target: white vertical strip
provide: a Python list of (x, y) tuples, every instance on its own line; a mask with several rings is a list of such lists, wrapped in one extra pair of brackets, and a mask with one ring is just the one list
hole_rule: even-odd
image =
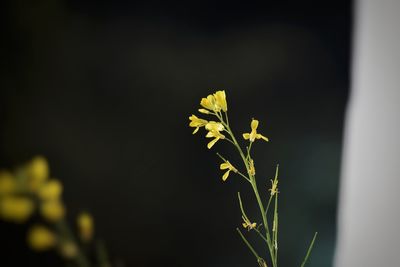
[(335, 267), (400, 267), (400, 261), (400, 1), (392, 0), (367, 0), (358, 2), (356, 6), (355, 43), (353, 50), (352, 93), (347, 112), (339, 204), (338, 238), (335, 261)]

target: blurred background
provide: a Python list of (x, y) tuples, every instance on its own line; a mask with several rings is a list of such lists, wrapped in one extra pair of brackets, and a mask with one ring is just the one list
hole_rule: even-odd
[[(277, 163), (280, 163), (280, 266), (299, 266), (314, 232), (318, 231), (319, 235), (308, 267), (331, 266), (335, 243), (336, 213), (343, 121), (349, 85), (352, 9), (352, 1), (331, 1), (317, 5), (290, 1), (280, 2), (264, 1), (262, 5), (245, 2), (220, 1), (214, 2), (195, 1), (187, 3), (147, 1), (52, 1), (48, 0), (20, 1), (5, 2), (0, 99), (0, 168), (11, 168), (39, 154), (48, 158), (52, 176), (61, 180), (65, 187), (64, 199), (70, 221), (80, 209), (91, 210), (95, 219), (97, 235), (104, 239), (112, 258), (123, 262), (125, 266), (187, 266), (200, 267), (256, 265), (252, 256), (235, 231), (241, 220), (236, 194), (240, 190), (251, 214), (258, 214), (252, 194), (241, 180), (233, 176), (224, 184), (221, 179), (220, 161), (214, 152), (219, 152), (235, 163), (238, 158), (228, 143), (218, 142), (211, 151), (207, 149), (203, 131), (193, 137), (187, 118), (198, 109), (201, 98), (217, 90), (226, 90), (231, 124), (238, 135), (249, 130), (252, 116), (260, 120), (259, 131), (270, 138), (270, 144), (256, 143), (254, 149), (259, 185), (265, 185), (265, 197)], [(25, 226), (0, 222), (1, 250), (1, 266), (53, 266), (62, 264), (54, 253), (31, 253), (25, 243)]]

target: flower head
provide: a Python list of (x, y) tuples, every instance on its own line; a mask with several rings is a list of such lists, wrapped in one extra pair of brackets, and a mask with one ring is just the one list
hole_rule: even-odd
[(65, 214), (65, 208), (63, 204), (58, 200), (49, 200), (43, 202), (40, 207), (40, 211), (43, 217), (47, 220), (51, 222), (56, 222), (64, 218)]
[(209, 121), (205, 126), (206, 130), (208, 130), (209, 131), (206, 136), (208, 138), (215, 138), (207, 144), (207, 146), (210, 150), (212, 147), (218, 140), (223, 139), (226, 137), (222, 134), (219, 132), (224, 130), (224, 126), (221, 123), (213, 121)]
[(268, 142), (269, 141), (268, 138), (258, 133), (257, 134), (257, 130), (259, 122), (258, 120), (252, 119), (251, 125), (251, 129), (252, 129), (250, 133), (245, 133), (243, 134), (243, 138), (246, 140), (250, 140), (250, 142), (254, 142), (257, 139), (262, 139)]
[(197, 132), (201, 126), (202, 127), (205, 126), (208, 122), (209, 121), (196, 117), (198, 116), (193, 115), (189, 117), (190, 121), (189, 125), (190, 127), (194, 127), (196, 129), (193, 132), (193, 134), (197, 133)]
[(39, 198), (40, 198), (43, 200), (55, 200), (60, 198), (63, 188), (62, 184), (57, 180), (53, 179), (45, 183), (39, 188), (38, 193)]
[(220, 169), (223, 170), (228, 170), (223, 174), (222, 179), (224, 181), (226, 181), (230, 173), (230, 171), (232, 171), (236, 173), (237, 171), (237, 169), (228, 161), (225, 162), (221, 164), (220, 165)]
[(31, 199), (27, 197), (19, 196), (7, 196), (2, 198), (0, 202), (0, 215), (3, 219), (17, 223), (22, 223), (29, 219), (34, 211), (34, 205)]
[(56, 237), (54, 233), (45, 227), (40, 225), (35, 225), (29, 230), (27, 239), (28, 243), (28, 244), (31, 248), (32, 249), (38, 251), (44, 251), (49, 249), (55, 246), (56, 242)]
[(48, 178), (49, 174), (49, 169), (47, 161), (44, 157), (40, 156), (35, 156), (37, 157), (33, 158), (26, 168), (26, 173), (28, 177), (29, 187), (32, 191), (36, 191), (44, 181)]
[(256, 228), (257, 224), (255, 223), (251, 223), (249, 219), (243, 216), (242, 217), (242, 218), (244, 222), (243, 221), (242, 225), (245, 229), (246, 227), (248, 231), (249, 231)]
[(3, 195), (5, 195), (11, 193), (15, 190), (16, 186), (16, 181), (11, 173), (7, 171), (0, 171), (0, 196)]
[[(200, 105), (206, 109), (210, 110), (214, 112), (220, 112), (221, 110), (225, 112), (227, 111), (227, 108), (226, 95), (224, 90), (220, 91), (218, 91), (215, 93), (211, 95), (211, 94), (206, 97), (201, 99)], [(206, 113), (203, 109), (199, 112)]]

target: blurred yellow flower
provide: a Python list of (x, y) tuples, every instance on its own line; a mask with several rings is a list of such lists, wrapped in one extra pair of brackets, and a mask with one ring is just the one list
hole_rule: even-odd
[(63, 241), (59, 246), (59, 251), (62, 256), (67, 259), (71, 259), (75, 258), (78, 254), (78, 248), (76, 244), (71, 241)]
[(215, 94), (214, 92), (215, 104), (217, 107), (217, 109), (221, 109), (225, 112), (227, 111), (227, 107), (226, 96), (224, 89), (223, 91), (217, 91)]
[(80, 235), (81, 240), (85, 242), (89, 242), (92, 238), (94, 233), (94, 225), (92, 216), (88, 213), (87, 212), (83, 212), (78, 216), (77, 221), (77, 223)]
[(189, 124), (190, 127), (194, 127), (196, 128), (193, 132), (193, 134), (197, 133), (197, 132), (201, 126), (202, 127), (205, 126), (208, 122), (209, 121), (196, 117), (198, 116), (193, 115), (189, 117), (189, 118), (191, 122)]
[(254, 142), (256, 138), (257, 139), (262, 139), (268, 142), (269, 141), (268, 138), (258, 133), (257, 134), (257, 130), (259, 122), (258, 120), (252, 119), (251, 125), (251, 129), (252, 129), (251, 133), (245, 133), (243, 134), (243, 138), (246, 140), (250, 140), (250, 142)]
[(213, 140), (209, 142), (207, 146), (210, 150), (212, 147), (218, 140), (223, 139), (226, 137), (222, 134), (219, 132), (224, 130), (224, 127), (221, 123), (213, 121), (209, 121), (205, 126), (206, 130), (208, 130), (209, 131), (206, 136), (208, 138), (214, 138)]
[(27, 240), (28, 244), (32, 250), (39, 251), (44, 251), (50, 249), (54, 247), (57, 241), (55, 234), (47, 228), (43, 226), (39, 225), (32, 226), (28, 233)]
[(34, 205), (30, 198), (19, 196), (4, 196), (0, 201), (0, 216), (5, 220), (17, 223), (22, 223), (29, 219), (34, 211)]
[(3, 195), (11, 193), (15, 190), (16, 186), (16, 181), (11, 173), (5, 170), (1, 170), (3, 171), (0, 171), (0, 196)]
[(242, 225), (245, 229), (246, 227), (248, 231), (249, 231), (256, 228), (257, 224), (255, 223), (251, 223), (249, 219), (243, 216), (242, 217), (242, 218), (244, 222), (243, 221)]
[(63, 188), (62, 184), (57, 180), (53, 179), (52, 179), (41, 185), (38, 191), (38, 196), (43, 200), (52, 200), (59, 199), (61, 195)]
[(44, 181), (48, 178), (49, 174), (49, 169), (47, 161), (44, 157), (40, 156), (35, 156), (31, 161), (26, 167), (26, 172), (28, 179), (29, 187), (32, 191), (36, 191)]
[(227, 171), (223, 174), (222, 179), (224, 181), (226, 181), (230, 173), (230, 171), (237, 172), (237, 169), (228, 161), (225, 162), (221, 164), (220, 165), (220, 169), (222, 170), (226, 170), (227, 168)]
[(65, 213), (65, 208), (63, 204), (58, 200), (48, 200), (41, 203), (40, 210), (42, 216), (47, 220), (51, 222), (56, 222), (64, 218), (66, 211)]

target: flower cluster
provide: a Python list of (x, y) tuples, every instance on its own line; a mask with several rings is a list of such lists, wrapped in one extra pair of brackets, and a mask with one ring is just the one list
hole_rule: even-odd
[[(265, 199), (261, 196), (269, 191), (259, 192), (256, 179), (256, 170), (254, 160), (251, 155), (251, 148), (256, 140), (262, 140), (268, 142), (268, 138), (257, 131), (259, 124), (258, 120), (252, 119), (250, 125), (251, 131), (242, 134), (243, 139), (248, 141), (245, 150), (241, 147), (229, 125), (228, 112), (228, 108), (225, 91), (218, 91), (201, 99), (200, 103), (201, 107), (198, 111), (203, 114), (214, 116), (217, 120), (208, 120), (192, 115), (189, 118), (190, 121), (189, 126), (195, 128), (193, 134), (197, 133), (202, 126), (207, 131), (206, 138), (214, 138), (206, 145), (210, 150), (218, 140), (225, 140), (232, 144), (237, 150), (244, 165), (245, 171), (241, 171), (229, 161), (219, 154), (216, 154), (224, 161), (220, 165), (220, 169), (225, 171), (221, 179), (225, 182), (232, 171), (250, 184), (256, 198), (262, 221), (259, 225), (253, 221), (250, 220), (245, 211), (239, 191), (238, 198), (243, 220), (242, 226), (249, 231), (256, 232), (265, 242), (267, 255), (272, 267), (277, 267), (278, 241), (278, 168), (277, 166), (275, 176), (271, 181), (270, 194)], [(238, 227), (237, 231), (245, 243), (256, 258), (257, 262), (260, 267), (267, 267), (267, 259), (259, 255)], [(268, 215), (271, 202), (274, 202), (272, 226), (267, 220), (272, 217)], [(306, 261), (313, 245), (316, 235), (312, 241), (302, 266)]]
[[(70, 259), (83, 258), (83, 256), (79, 249), (79, 245), (65, 221), (66, 209), (62, 201), (63, 184), (58, 180), (50, 177), (48, 162), (44, 157), (36, 156), (29, 162), (23, 166), (17, 168), (15, 172), (11, 172), (7, 170), (0, 170), (0, 219), (13, 223), (26, 223), (35, 220), (34, 224), (29, 229), (27, 235), (27, 242), (30, 248), (35, 251), (43, 251), (51, 249), (55, 249), (64, 257)], [(82, 242), (89, 242), (92, 240), (94, 231), (93, 220), (89, 213), (83, 212), (77, 216), (77, 222), (78, 236)], [(35, 221), (39, 219), (40, 223)], [(78, 260), (83, 263), (82, 259)], [(41, 216), (34, 216), (36, 214)]]

